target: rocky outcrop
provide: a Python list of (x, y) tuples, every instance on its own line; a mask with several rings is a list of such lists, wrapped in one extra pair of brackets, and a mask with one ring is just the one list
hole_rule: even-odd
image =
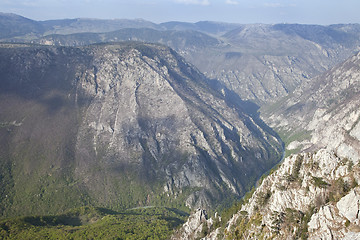
[(360, 112), (358, 107), (360, 104), (359, 98), (360, 88), (359, 76), (360, 72), (360, 54), (358, 53), (343, 63), (322, 75), (310, 81), (306, 84), (295, 91), (280, 103), (270, 109), (264, 110), (262, 115), (271, 126), (277, 129), (285, 135), (289, 135), (288, 149), (295, 148), (299, 150), (304, 150), (311, 147), (314, 149), (324, 147), (335, 150), (339, 156), (357, 161), (360, 156), (359, 120)]
[(228, 222), (224, 232), (226, 237), (230, 238), (273, 239), (353, 239), (360, 239), (359, 216), (359, 189), (360, 174), (358, 129), (359, 107), (359, 83), (358, 79), (360, 62), (360, 55), (358, 54), (320, 77), (308, 83), (308, 86), (298, 89), (278, 106), (278, 110), (268, 116), (274, 127), (290, 132), (302, 129), (310, 132), (311, 139), (303, 141), (292, 136), (293, 142), (287, 147), (308, 144), (302, 152), (288, 157), (268, 176), (261, 183), (256, 189), (253, 194), (241, 207)]
[(358, 188), (357, 191), (354, 189), (337, 203), (337, 207), (339, 211), (339, 214), (344, 217), (350, 222), (358, 225), (359, 223), (360, 215), (359, 217), (360, 205), (360, 197), (358, 192), (359, 190)]
[(197, 211), (190, 215), (187, 221), (183, 225), (180, 232), (173, 235), (172, 239), (194, 239), (198, 238), (201, 234), (202, 230), (207, 224), (208, 219), (206, 211), (201, 209), (198, 209)]
[(216, 212), (214, 218), (208, 218), (207, 212), (202, 209), (198, 209), (189, 216), (188, 220), (184, 223), (182, 227), (174, 233), (171, 239), (176, 240), (200, 239), (207, 240), (217, 239), (217, 235), (218, 235), (220, 231), (219, 224), (221, 222), (221, 218)]
[[(66, 47), (36, 47), (25, 45), (3, 45), (0, 54), (1, 92), (0, 123), (21, 122), (19, 126), (11, 125), (11, 134), (5, 128), (0, 128), (5, 144), (0, 147), (11, 164), (13, 176), (22, 176), (26, 171), (31, 177), (19, 184), (17, 177), (14, 184), (13, 195), (21, 205), (24, 198), (17, 198), (24, 187), (36, 181), (38, 188), (33, 188), (27, 196), (34, 196), (31, 203), (46, 202), (54, 195), (48, 186), (60, 179), (67, 179), (65, 184), (77, 189), (70, 193), (102, 206), (117, 208), (154, 204), (185, 204), (192, 208), (214, 206), (228, 196), (238, 196), (243, 194), (253, 181), (279, 161), (282, 150), (281, 140), (255, 116), (248, 112), (245, 103), (224, 87), (220, 91), (209, 86), (206, 78), (172, 50), (160, 45), (133, 43), (96, 45), (76, 48)], [(35, 196), (44, 196), (38, 201)], [(58, 189), (70, 189), (63, 186)]]
[[(343, 239), (345, 231), (343, 225), (346, 223), (344, 219), (340, 218), (335, 213), (337, 210), (330, 205), (328, 205), (320, 208), (318, 212), (312, 216), (310, 221), (308, 225), (309, 234), (311, 239)], [(340, 231), (336, 231), (335, 229), (341, 229)]]
[(333, 152), (323, 149), (314, 154), (304, 153), (288, 157), (274, 173), (265, 178), (249, 200), (247, 204), (243, 205), (240, 211), (233, 216), (228, 223), (226, 230), (228, 237), (250, 236), (254, 239), (266, 238), (279, 239), (297, 238), (304, 237), (311, 239), (342, 239), (347, 236), (360, 236), (358, 225), (359, 197), (357, 184), (360, 180), (360, 171), (358, 161), (355, 166), (348, 160), (342, 160), (335, 156)]
[[(345, 196), (338, 201), (336, 205), (327, 205), (320, 208), (319, 212), (313, 215), (308, 225), (309, 234), (311, 239), (356, 239), (360, 238), (359, 217), (359, 194), (356, 192), (360, 190), (358, 188), (352, 190)], [(347, 226), (349, 230), (346, 229)]]

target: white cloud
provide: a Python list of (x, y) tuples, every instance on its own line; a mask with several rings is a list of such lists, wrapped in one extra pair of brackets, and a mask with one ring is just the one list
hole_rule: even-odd
[(284, 7), (285, 6), (279, 3), (266, 3), (265, 2), (264, 7), (276, 8), (280, 7)]
[(294, 3), (286, 3), (272, 2), (268, 2), (270, 3), (265, 3), (264, 2), (263, 7), (272, 8), (280, 8), (290, 7), (294, 7), (298, 6)]
[(189, 5), (201, 5), (205, 6), (210, 5), (210, 4), (209, 0), (175, 0), (175, 2)]
[(224, 3), (231, 5), (237, 5), (240, 3), (238, 1), (234, 0), (226, 0), (226, 2)]

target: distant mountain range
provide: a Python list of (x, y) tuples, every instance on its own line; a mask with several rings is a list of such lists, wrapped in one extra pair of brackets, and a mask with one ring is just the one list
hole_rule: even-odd
[(148, 28), (163, 31), (165, 30), (180, 31), (188, 30), (199, 31), (210, 34), (220, 35), (241, 26), (240, 24), (235, 24), (218, 22), (204, 21), (195, 23), (177, 22), (168, 22), (157, 24), (145, 20), (139, 19), (134, 20), (122, 19), (105, 20), (99, 19), (92, 19), (84, 18), (37, 21), (26, 18), (19, 15), (8, 13), (0, 13), (0, 39), (19, 37), (26, 35), (43, 36), (53, 34), (60, 34), (64, 35), (76, 33), (102, 33), (114, 31), (126, 28)]
[(317, 25), (283, 24), (268, 25), (264, 24), (234, 24), (214, 22), (199, 22), (195, 23), (171, 22), (156, 24), (142, 20), (115, 20), (75, 19), (40, 21), (35, 21), (12, 14), (1, 14), (0, 27), (0, 41), (7, 42), (26, 42), (62, 46), (79, 46), (103, 42), (134, 41), (160, 43), (171, 47), (193, 64), (209, 78), (217, 79), (234, 91), (244, 100), (251, 100), (260, 105), (275, 101), (291, 92), (298, 86), (309, 79), (329, 69), (352, 55), (359, 50), (360, 42), (360, 25), (356, 24), (321, 26)]

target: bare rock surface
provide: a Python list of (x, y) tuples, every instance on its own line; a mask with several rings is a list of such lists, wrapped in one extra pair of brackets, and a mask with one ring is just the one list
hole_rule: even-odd
[[(358, 192), (360, 187), (354, 187), (359, 180), (359, 166), (357, 165), (349, 171), (348, 166), (331, 152), (323, 149), (314, 154), (307, 153), (295, 155), (286, 159), (273, 174), (269, 175), (256, 190), (247, 204), (243, 205), (240, 211), (233, 216), (228, 223), (227, 228), (228, 236), (251, 236), (255, 239), (266, 238), (285, 239), (306, 236), (310, 239), (342, 239), (348, 236), (360, 236), (358, 227), (359, 221), (359, 199)], [(258, 220), (257, 224), (243, 226), (245, 218), (249, 222)], [(344, 191), (344, 186), (349, 189)]]
[(313, 79), (306, 84), (297, 89), (274, 108), (270, 111), (265, 109), (262, 115), (270, 125), (286, 135), (293, 136), (293, 141), (288, 143), (289, 151), (295, 147), (300, 150), (321, 148), (326, 147), (335, 151), (340, 156), (351, 159), (356, 164), (359, 160), (360, 154), (359, 121), (360, 113), (359, 108), (360, 102), (359, 98), (360, 88), (360, 54), (358, 53), (339, 65), (320, 76)]
[[(78, 189), (72, 193), (102, 206), (117, 208), (159, 204), (168, 204), (172, 202), (192, 208), (214, 206), (228, 196), (241, 196), (257, 178), (281, 159), (282, 143), (279, 137), (251, 112), (247, 110), (247, 104), (226, 88), (216, 89), (209, 86), (208, 79), (170, 48), (160, 45), (136, 43), (104, 44), (81, 47), (48, 47), (19, 44), (4, 44), (0, 50), (1, 95), (0, 118), (3, 133), (2, 156), (15, 156), (6, 158), (12, 168), (13, 174), (38, 173), (20, 184), (15, 182), (15, 194), (23, 192), (19, 186), (26, 186), (39, 178), (52, 175), (62, 179), (68, 179), (66, 184)], [(53, 197), (50, 190), (46, 197)], [(11, 133), (7, 131), (8, 127), (13, 129)], [(52, 185), (44, 180), (47, 187)]]
[[(214, 226), (214, 221), (221, 222), (221, 218), (216, 214), (214, 218), (209, 218), (205, 210), (201, 209), (197, 209), (196, 211), (189, 216), (188, 220), (184, 223), (182, 227), (174, 233), (171, 239), (176, 240), (185, 240), (189, 239), (194, 240), (194, 239), (213, 240), (217, 239), (217, 235), (218, 235), (221, 229)], [(210, 230), (213, 229), (213, 231)]]
[(300, 137), (299, 131), (308, 131), (310, 137), (304, 140), (292, 135), (292, 144), (287, 145), (294, 149), (303, 144), (299, 153), (290, 155), (260, 183), (251, 196), (229, 220), (223, 232), (226, 238), (235, 239), (297, 239), (301, 238), (316, 239), (356, 239), (360, 238), (359, 217), (359, 189), (360, 176), (358, 127), (359, 123), (359, 83), (360, 55), (357, 54), (320, 77), (308, 82), (308, 85), (300, 88), (278, 105), (275, 111), (266, 116), (272, 126), (284, 131), (297, 133)]

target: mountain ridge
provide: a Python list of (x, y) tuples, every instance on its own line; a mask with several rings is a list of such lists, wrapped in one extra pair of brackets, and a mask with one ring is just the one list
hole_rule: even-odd
[[(358, 74), (359, 58), (360, 54), (358, 53), (346, 61), (336, 66), (336, 67), (313, 79), (297, 89), (290, 96), (278, 103), (268, 109), (263, 108), (263, 118), (273, 127), (283, 132), (290, 132), (294, 135), (302, 131), (312, 132), (310, 136), (306, 139), (294, 139), (293, 145), (297, 144), (296, 148), (306, 149), (314, 145), (320, 147), (331, 146), (335, 149), (339, 149), (339, 154), (343, 157), (354, 159), (360, 155), (347, 156), (340, 150), (342, 141), (350, 138), (345, 132), (350, 132), (355, 126), (358, 113), (353, 107), (359, 104), (357, 100), (359, 89), (357, 78)], [(338, 136), (335, 142), (330, 136), (336, 132)], [(347, 115), (356, 120), (346, 121)]]
[[(156, 204), (188, 208), (217, 206), (226, 195), (229, 199), (241, 196), (260, 175), (280, 160), (282, 149), (281, 139), (252, 114), (246, 112), (246, 105), (239, 101), (235, 101), (230, 90), (223, 88), (217, 91), (209, 86), (205, 77), (171, 49), (162, 45), (130, 42), (118, 44), (101, 44), (79, 47), (26, 46), (5, 44), (0, 53), (1, 90), (0, 131), (5, 143), (1, 148), (3, 163), (1, 174), (9, 180), (3, 182), (5, 194), (2, 199), (2, 215), (26, 214), (56, 212), (62, 209), (90, 204), (116, 209)], [(65, 196), (69, 201), (61, 201)]]
[[(299, 87), (290, 95), (262, 114), (266, 116), (265, 121), (271, 123), (274, 128), (285, 130), (291, 134), (295, 132), (291, 143), (287, 145), (288, 151), (291, 144), (301, 146), (267, 175), (262, 178), (257, 188), (247, 194), (246, 198), (229, 210), (224, 222), (220, 224), (221, 220), (216, 215), (212, 218), (204, 218), (194, 222), (189, 232), (189, 224), (199, 211), (193, 213), (180, 231), (184, 239), (189, 238), (204, 237), (210, 239), (246, 239), (357, 239), (360, 235), (359, 223), (360, 199), (359, 191), (360, 171), (360, 149), (359, 94), (360, 52), (321, 75), (308, 81), (306, 85)], [(308, 131), (308, 138), (304, 140), (298, 131)]]
[[(173, 22), (154, 25), (140, 24), (130, 20), (124, 22), (116, 24), (104, 23), (95, 24), (83, 21), (74, 25), (68, 24), (49, 30), (44, 34), (29, 34), (12, 38), (4, 38), (0, 41), (32, 42), (53, 45), (65, 44), (74, 46), (99, 42), (131, 40), (162, 43), (173, 48), (205, 74), (209, 78), (218, 79), (235, 92), (243, 99), (252, 101), (262, 106), (275, 101), (289, 94), (297, 87), (316, 75), (320, 74), (354, 54), (360, 47), (359, 37), (360, 33), (358, 24), (320, 26), (318, 25), (286, 24), (230, 24), (214, 22), (207, 22), (189, 23)], [(103, 26), (106, 33), (94, 33), (94, 29), (99, 29)], [(128, 27), (139, 28), (150, 28), (151, 30), (132, 30)], [(93, 33), (80, 33), (86, 31), (90, 29)], [(48, 35), (56, 33), (64, 33), (64, 35)], [(118, 30), (122, 28), (120, 32), (111, 32), (110, 30)], [(74, 35), (66, 35), (66, 33), (77, 33)], [(198, 37), (202, 42), (197, 42)]]

